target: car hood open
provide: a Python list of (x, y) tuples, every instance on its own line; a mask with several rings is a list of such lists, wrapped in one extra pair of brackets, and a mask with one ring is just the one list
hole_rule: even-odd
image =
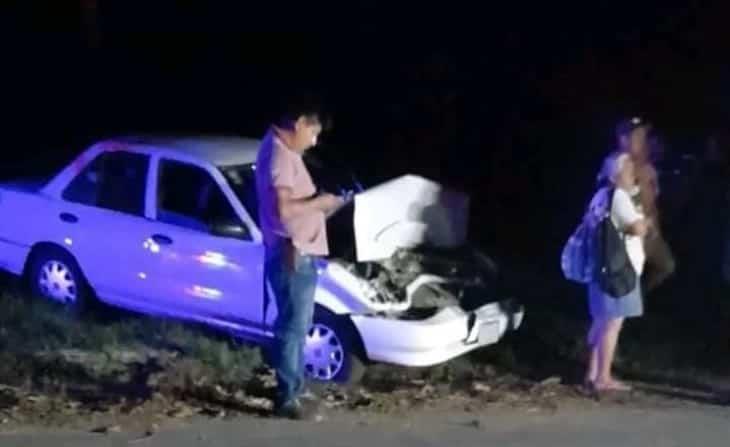
[(456, 247), (465, 243), (467, 234), (469, 207), (469, 199), (467, 195), (448, 189), (433, 181), (414, 175), (405, 175), (378, 185), (356, 195), (354, 199), (354, 227), (357, 261), (362, 262), (375, 261), (389, 258), (399, 249), (416, 247), (425, 245), (442, 248)]

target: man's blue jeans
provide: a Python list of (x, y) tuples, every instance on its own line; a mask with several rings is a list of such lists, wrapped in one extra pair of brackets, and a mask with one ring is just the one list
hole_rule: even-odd
[(267, 258), (266, 271), (274, 293), (278, 312), (274, 327), (273, 365), (277, 379), (277, 395), (275, 403), (276, 408), (292, 404), (304, 388), (304, 365), (303, 350), (306, 336), (311, 326), (314, 309), (314, 294), (317, 282), (317, 272), (314, 257), (299, 254), (295, 249), (289, 247), (269, 250)]

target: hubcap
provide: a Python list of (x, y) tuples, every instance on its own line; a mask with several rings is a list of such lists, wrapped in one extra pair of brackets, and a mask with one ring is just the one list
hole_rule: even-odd
[(345, 357), (344, 348), (336, 333), (328, 327), (319, 323), (315, 323), (307, 335), (304, 351), (305, 369), (307, 375), (317, 380), (325, 381), (332, 380), (341, 370), (343, 366)]
[(38, 279), (38, 286), (43, 295), (51, 299), (64, 303), (74, 303), (77, 298), (77, 284), (70, 269), (64, 263), (54, 260), (49, 260), (41, 267)]

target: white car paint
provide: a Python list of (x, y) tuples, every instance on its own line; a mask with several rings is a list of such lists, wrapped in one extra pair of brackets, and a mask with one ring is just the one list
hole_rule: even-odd
[[(35, 191), (0, 187), (0, 213), (7, 217), (0, 220), (0, 267), (16, 274), (22, 274), (32, 247), (39, 243), (51, 243), (64, 248), (74, 256), (100, 299), (110, 304), (152, 315), (163, 315), (192, 320), (240, 332), (253, 338), (270, 338), (272, 324), (276, 316), (275, 304), (264, 299), (263, 245), (260, 232), (251, 216), (217, 167), (254, 162), (258, 145), (255, 139), (202, 139), (182, 140), (110, 140), (93, 145), (43, 187)], [(369, 359), (408, 366), (423, 366), (436, 364), (499, 340), (509, 328), (509, 316), (495, 304), (486, 305), (471, 314), (454, 307), (445, 308), (427, 320), (402, 320), (397, 314), (410, 306), (411, 289), (403, 303), (383, 303), (374, 299), (377, 293), (369, 283), (336, 263), (323, 260), (318, 268), (320, 276), (315, 296), (318, 303), (335, 314), (350, 316), (362, 340)], [(468, 197), (446, 191), (434, 182), (415, 176), (406, 176), (359, 194), (355, 199), (355, 226), (358, 255), (361, 260), (383, 259), (399, 248), (427, 241), (440, 246), (456, 245), (465, 239)], [(157, 221), (157, 194), (158, 164), (164, 159), (177, 161), (203, 169), (212, 177), (250, 233), (251, 241), (226, 238)], [(128, 151), (150, 156), (143, 216), (136, 216), (65, 201), (63, 190), (99, 154), (115, 151)], [(68, 212), (79, 218), (77, 223), (64, 222), (58, 216)], [(158, 243), (154, 235), (164, 235), (172, 241), (169, 245)], [(512, 322), (512, 329), (520, 326), (521, 311)], [(439, 282), (439, 277), (420, 280)], [(468, 329), (470, 317), (474, 324)]]
[(467, 196), (447, 189), (432, 181), (415, 175), (405, 175), (369, 189), (355, 196), (355, 211), (354, 222), (358, 261), (369, 261), (387, 259), (399, 248), (411, 248), (425, 244), (437, 247), (453, 247), (461, 245), (466, 241), (469, 200)]
[(510, 322), (508, 316), (500, 310), (497, 303), (491, 303), (477, 310), (474, 324), (469, 328), (464, 322), (468, 317), (467, 313), (456, 307), (444, 308), (432, 317), (414, 324), (410, 321), (394, 319), (386, 319), (369, 316), (357, 315), (352, 317), (354, 324), (361, 333), (370, 334), (363, 342), (369, 358), (375, 361), (421, 367), (435, 365), (466, 353), (478, 347), (494, 344), (500, 340), (508, 329), (521, 326), (523, 314), (516, 314), (516, 321)]

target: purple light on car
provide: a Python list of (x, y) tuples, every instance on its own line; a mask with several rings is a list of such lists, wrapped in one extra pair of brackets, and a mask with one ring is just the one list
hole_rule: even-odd
[(72, 239), (67, 237), (64, 239), (64, 243), (69, 246), (71, 246), (73, 243)]
[(193, 287), (186, 289), (186, 293), (199, 298), (217, 300), (222, 296), (222, 292), (217, 289), (205, 287), (198, 285), (193, 285)]
[(160, 247), (155, 241), (150, 238), (149, 238), (144, 241), (143, 246), (146, 249), (153, 253), (159, 253), (160, 251)]
[(225, 255), (217, 252), (210, 251), (206, 251), (204, 254), (197, 257), (198, 261), (204, 264), (210, 265), (216, 267), (225, 267), (229, 265), (226, 259)]

